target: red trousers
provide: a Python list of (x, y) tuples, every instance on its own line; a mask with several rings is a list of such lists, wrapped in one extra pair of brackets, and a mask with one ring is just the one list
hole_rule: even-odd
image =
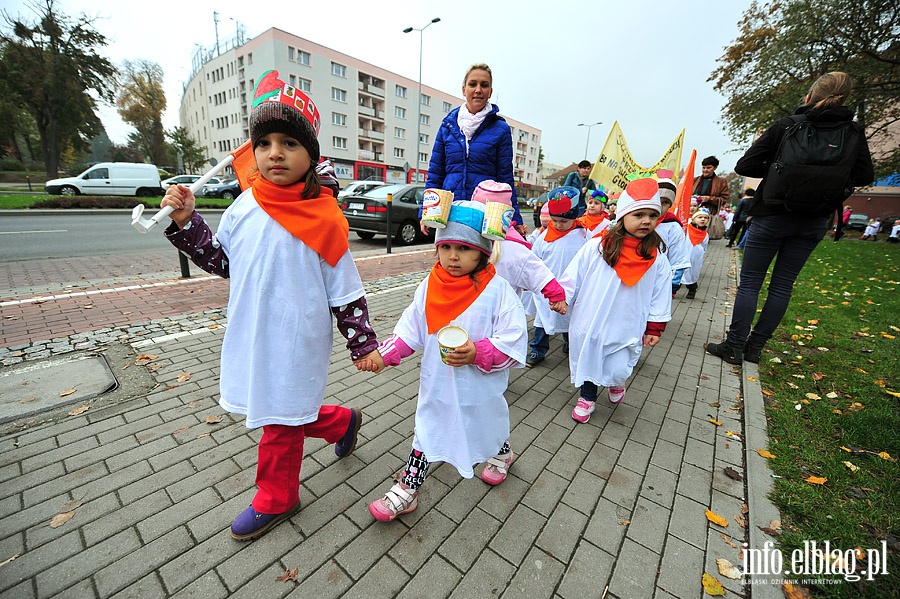
[(291, 509), (299, 499), (299, 481), (305, 437), (321, 438), (330, 443), (337, 443), (346, 433), (350, 422), (351, 410), (345, 407), (332, 405), (322, 405), (316, 421), (299, 426), (271, 425), (263, 425), (263, 434), (258, 447), (258, 463), (256, 479), (258, 490), (252, 501), (255, 511), (266, 514), (279, 514)]

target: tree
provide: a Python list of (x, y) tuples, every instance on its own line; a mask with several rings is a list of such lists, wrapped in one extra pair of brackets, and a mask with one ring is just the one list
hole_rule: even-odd
[(176, 127), (166, 133), (167, 137), (171, 140), (172, 146), (174, 151), (182, 156), (183, 163), (186, 171), (191, 173), (198, 172), (202, 169), (206, 160), (205, 149), (201, 147), (190, 137), (188, 131), (184, 128), (180, 127)]
[(817, 77), (829, 71), (845, 71), (854, 81), (854, 91), (847, 104), (865, 129), (876, 165), (876, 175), (900, 170), (900, 153), (896, 152), (891, 130), (900, 126), (900, 9), (897, 0), (773, 0), (768, 2), (752, 2), (739, 24), (739, 35), (718, 60), (719, 65), (708, 78), (726, 99), (723, 116), (727, 132), (735, 143), (742, 144), (783, 116), (793, 114)]
[(101, 123), (96, 112), (97, 102), (91, 92), (103, 100), (111, 100), (117, 70), (108, 60), (97, 53), (96, 49), (107, 44), (106, 38), (94, 29), (91, 21), (83, 15), (74, 21), (55, 10), (54, 0), (35, 0), (32, 6), (38, 17), (38, 24), (30, 25), (3, 12), (4, 19), (13, 32), (0, 32), (0, 77), (11, 95), (33, 118), (39, 134), (42, 155), (48, 177), (57, 177), (61, 150), (65, 148), (87, 149), (87, 141), (100, 131)]
[(146, 60), (124, 61), (120, 90), (116, 101), (119, 115), (136, 129), (136, 133), (129, 136), (129, 141), (155, 164), (164, 164), (168, 162), (169, 149), (166, 144), (162, 122), (162, 114), (166, 108), (166, 99), (162, 84), (163, 78), (162, 68), (157, 64)]

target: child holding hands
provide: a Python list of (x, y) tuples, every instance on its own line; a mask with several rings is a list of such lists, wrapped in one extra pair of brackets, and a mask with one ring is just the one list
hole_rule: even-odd
[[(508, 406), (503, 395), (508, 385), (508, 367), (523, 367), (527, 343), (527, 326), (523, 309), (512, 287), (496, 273), (489, 261), (492, 243), (481, 235), (484, 206), (472, 201), (453, 201), (446, 227), (437, 229), (435, 242), (439, 259), (428, 277), (417, 288), (413, 302), (403, 313), (392, 334), (370, 357), (357, 363), (357, 369), (379, 372), (387, 365), (395, 365), (418, 350), (422, 350), (421, 374), (412, 448), (402, 476), (381, 499), (371, 502), (368, 510), (378, 521), (390, 521), (417, 508), (417, 495), (432, 462), (443, 461), (452, 464), (463, 478), (473, 478), (473, 464), (488, 461), (480, 476), (489, 485), (498, 485), (506, 479), (513, 456), (509, 443), (510, 427)], [(442, 361), (437, 332), (451, 323), (467, 331), (468, 341), (448, 353)]]
[[(698, 282), (709, 240), (708, 228), (711, 218), (709, 211), (701, 206), (693, 215), (687, 229), (687, 238), (690, 243), (690, 265), (684, 272), (682, 281), (688, 288), (686, 299), (693, 299), (698, 289)], [(673, 297), (677, 290), (673, 283)]]
[(655, 346), (671, 317), (671, 269), (665, 254), (659, 251), (661, 239), (654, 231), (661, 209), (658, 185), (653, 179), (638, 179), (629, 184), (619, 198), (616, 223), (587, 242), (569, 264), (560, 281), (566, 291), (571, 319), (569, 325), (571, 349), (569, 356), (571, 380), (582, 391), (571, 416), (579, 423), (587, 422), (594, 410), (599, 385), (607, 386), (609, 401), (615, 404), (621, 402), (625, 393), (624, 386), (640, 356), (642, 346)]
[(309, 96), (278, 79), (275, 70), (263, 74), (255, 90), (249, 124), (257, 170), (251, 174), (252, 189), (244, 191), (223, 214), (215, 237), (202, 217), (194, 211), (195, 197), (182, 185), (170, 187), (161, 205), (174, 207), (165, 236), (204, 270), (231, 279), (226, 328), (221, 355), (220, 404), (223, 409), (246, 416), (247, 428), (264, 428), (258, 449), (257, 491), (249, 507), (236, 517), (230, 528), (233, 538), (243, 541), (261, 536), (299, 509), (299, 479), (305, 436), (318, 437), (334, 444), (337, 457), (347, 457), (355, 447), (362, 416), (358, 410), (323, 404), (329, 360), (332, 350), (332, 320), (334, 316), (354, 360), (368, 356), (378, 345), (370, 326), (363, 286), (347, 245), (348, 226), (331, 191), (322, 186), (314, 165), (319, 161), (318, 127), (319, 113)]

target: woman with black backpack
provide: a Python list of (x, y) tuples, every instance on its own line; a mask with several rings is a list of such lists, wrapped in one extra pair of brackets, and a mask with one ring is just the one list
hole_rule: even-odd
[[(829, 215), (839, 209), (854, 187), (869, 184), (874, 179), (874, 171), (863, 128), (853, 121), (853, 114), (844, 104), (852, 91), (852, 82), (845, 72), (830, 72), (817, 79), (794, 116), (782, 118), (763, 133), (736, 164), (734, 172), (749, 177), (762, 178), (749, 211), (752, 221), (746, 243), (732, 319), (726, 338), (722, 343), (708, 343), (705, 350), (731, 364), (741, 364), (743, 359), (758, 364), (763, 346), (773, 334), (787, 310), (794, 282), (813, 250), (826, 233)], [(760, 290), (770, 265), (776, 257), (767, 296), (757, 322), (753, 325)]]

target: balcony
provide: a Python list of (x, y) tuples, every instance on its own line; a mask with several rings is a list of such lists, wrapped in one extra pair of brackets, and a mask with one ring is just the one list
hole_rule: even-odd
[(375, 118), (375, 112), (374, 108), (372, 108), (362, 105), (358, 106), (358, 114)]
[(359, 128), (359, 136), (362, 137), (383, 142), (385, 137), (383, 132), (376, 131), (372, 129)]

